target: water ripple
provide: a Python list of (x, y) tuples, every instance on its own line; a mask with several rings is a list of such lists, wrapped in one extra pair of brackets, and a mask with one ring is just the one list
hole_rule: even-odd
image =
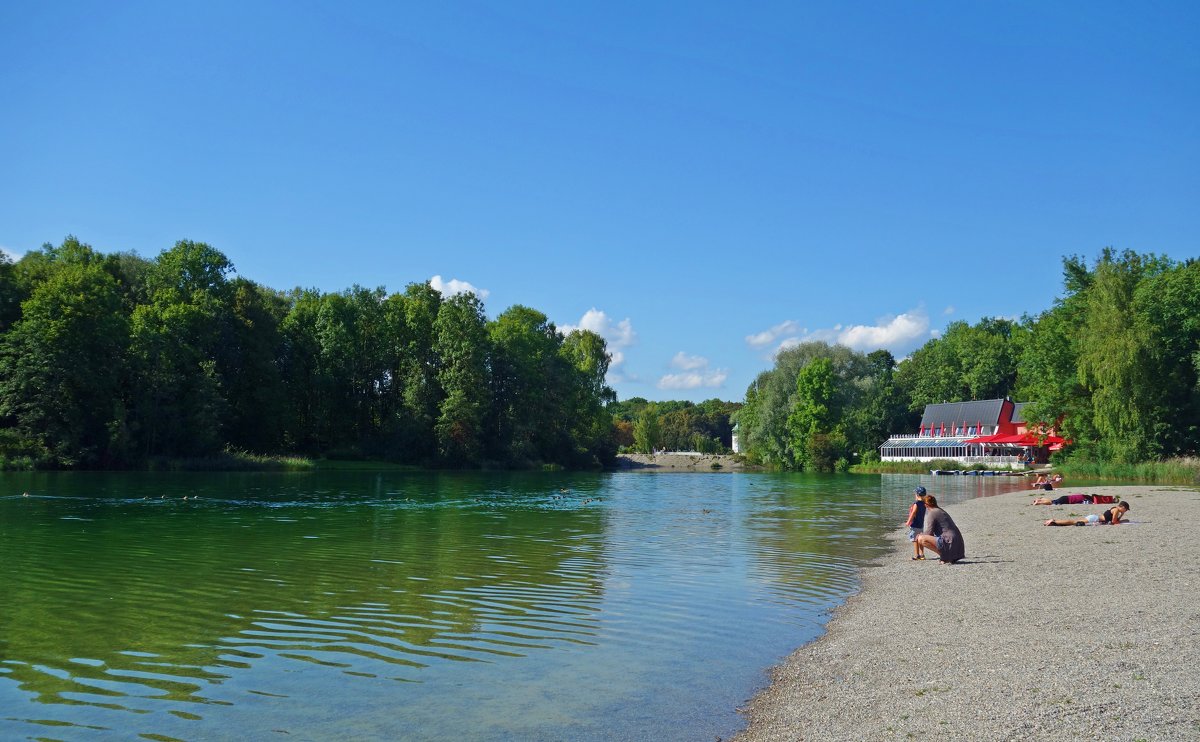
[[(97, 736), (164, 738), (269, 737), (288, 732), (308, 738), (697, 738), (728, 733), (738, 722), (733, 710), (762, 679), (762, 669), (817, 632), (830, 609), (857, 588), (857, 566), (879, 552), (883, 534), (901, 515), (911, 483), (882, 487), (875, 478), (848, 479), (833, 504), (827, 489), (843, 481), (766, 475), (581, 476), (566, 480), (503, 475), (315, 476), (8, 475), (7, 491), (29, 491), (30, 497), (0, 497), (0, 708), (0, 737)], [(651, 717), (663, 722), (652, 731), (641, 725)]]

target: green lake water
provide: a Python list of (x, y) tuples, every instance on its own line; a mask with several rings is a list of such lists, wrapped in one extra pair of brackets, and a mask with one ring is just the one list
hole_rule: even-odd
[(1019, 487), (1008, 478), (765, 474), (477, 474), (356, 472), (291, 474), (0, 474), (0, 739), (121, 739), (711, 740), (743, 726), (736, 709), (768, 681), (768, 668), (820, 633), (829, 611), (856, 589), (858, 566), (880, 554), (920, 482), (946, 504)]

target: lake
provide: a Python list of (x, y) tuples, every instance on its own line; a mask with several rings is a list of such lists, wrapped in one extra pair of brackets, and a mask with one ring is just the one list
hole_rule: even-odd
[(1009, 478), (772, 474), (317, 473), (288, 474), (14, 473), (0, 475), (0, 739), (212, 739), (711, 740), (742, 728), (736, 709), (768, 681), (768, 668), (820, 633), (830, 611), (856, 589), (858, 567), (887, 549), (887, 534), (903, 519), (914, 485), (922, 483), (945, 504), (1019, 488)]

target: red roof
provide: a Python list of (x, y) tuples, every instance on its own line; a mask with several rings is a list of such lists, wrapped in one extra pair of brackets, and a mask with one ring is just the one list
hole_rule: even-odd
[(1001, 444), (1013, 444), (1023, 446), (1061, 445), (1067, 442), (1063, 438), (1053, 435), (1047, 435), (1040, 438), (1036, 435), (1031, 433), (1019, 434), (1021, 435), (1007, 434), (999, 434), (970, 439), (963, 443), (968, 444), (988, 443)]

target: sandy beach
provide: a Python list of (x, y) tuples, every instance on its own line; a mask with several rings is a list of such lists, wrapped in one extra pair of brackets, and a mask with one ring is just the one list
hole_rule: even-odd
[(747, 705), (748, 728), (737, 738), (746, 742), (769, 740), (886, 740), (928, 738), (947, 740), (1200, 740), (1200, 541), (1194, 532), (1200, 520), (1200, 491), (1171, 486), (1067, 488), (1053, 494), (1083, 492), (1119, 495), (1130, 502), (1129, 525), (1045, 528), (1043, 521), (1102, 512), (1104, 505), (1033, 506), (1033, 493), (1013, 493), (946, 507), (966, 537), (967, 560), (954, 566), (910, 560), (911, 546), (900, 530), (894, 532), (895, 552), (864, 570), (861, 592), (836, 611), (825, 636), (795, 652), (773, 672), (773, 683)]

